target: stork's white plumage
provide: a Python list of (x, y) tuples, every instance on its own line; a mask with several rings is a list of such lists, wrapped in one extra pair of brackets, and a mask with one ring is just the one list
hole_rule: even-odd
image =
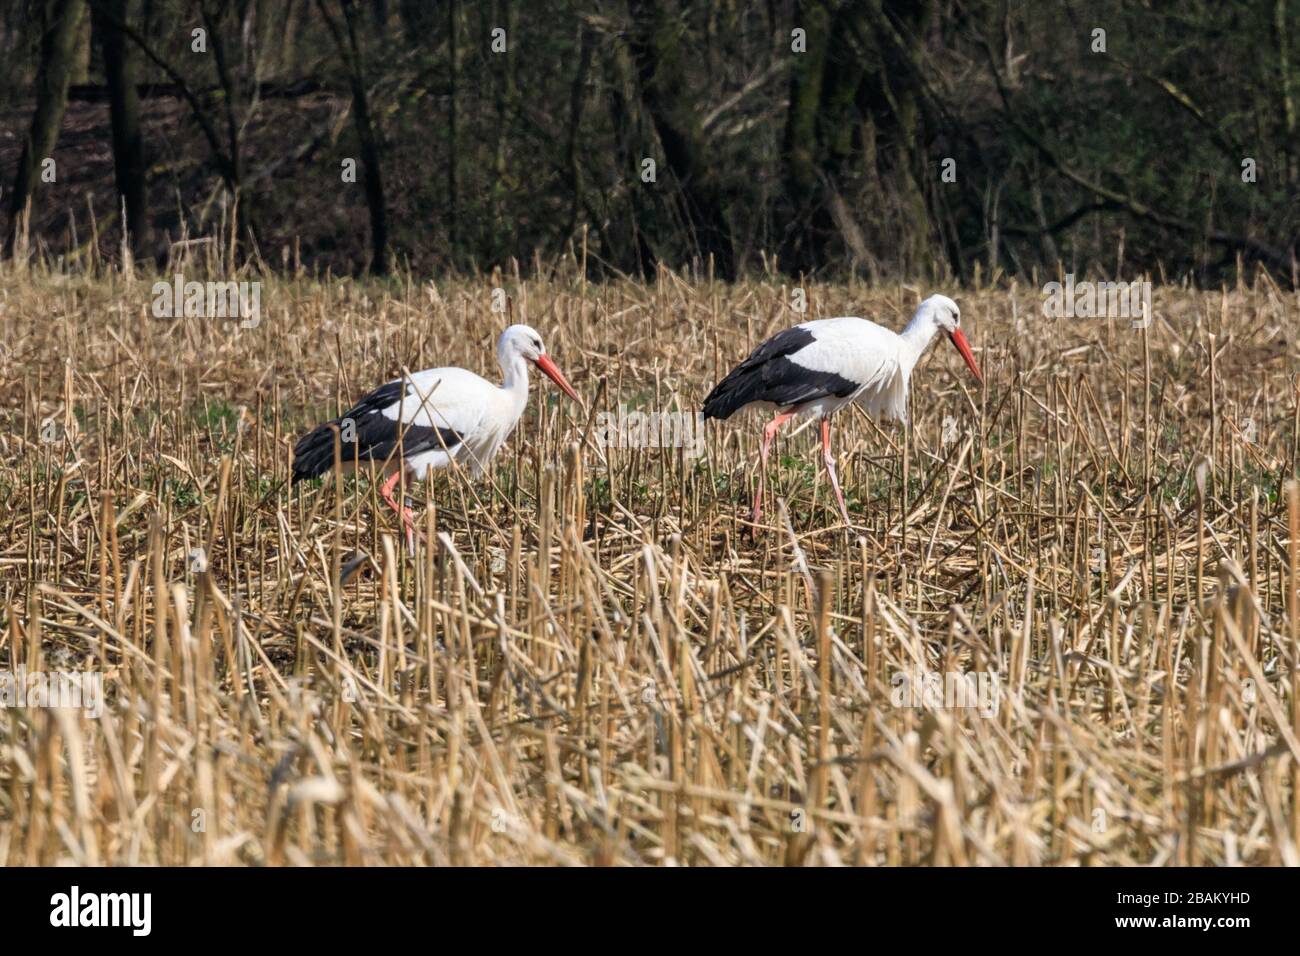
[(933, 295), (920, 304), (906, 328), (899, 334), (860, 317), (841, 317), (805, 322), (785, 330), (766, 340), (717, 384), (704, 402), (704, 418), (726, 419), (737, 411), (750, 407), (776, 409), (779, 414), (765, 427), (761, 455), (759, 484), (752, 513), (755, 525), (761, 518), (768, 452), (779, 428), (793, 417), (820, 416), (823, 459), (846, 526), (852, 524), (838, 481), (830, 445), (829, 416), (854, 401), (879, 418), (906, 421), (910, 374), (938, 331), (945, 331), (977, 379), (983, 381), (961, 326), (958, 304), (944, 295)]
[(341, 465), (349, 471), (360, 462), (378, 463), (389, 476), (381, 487), (381, 495), (403, 521), (410, 542), (416, 533), (410, 510), (398, 505), (392, 493), (404, 469), (411, 480), (424, 480), (430, 472), (457, 462), (479, 476), (518, 422), (529, 398), (528, 363), (534, 364), (576, 402), (581, 399), (546, 353), (539, 334), (527, 325), (512, 325), (498, 338), (497, 357), (505, 379), (500, 387), (469, 371), (454, 367), (428, 369), (380, 386), (339, 417), (316, 427), (298, 442), (294, 450), (293, 481), (317, 477), (334, 468), (334, 429), (339, 432)]

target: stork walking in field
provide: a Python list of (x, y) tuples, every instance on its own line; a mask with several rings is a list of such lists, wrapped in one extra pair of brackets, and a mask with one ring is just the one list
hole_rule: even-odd
[(389, 475), (379, 489), (384, 500), (401, 517), (410, 545), (417, 534), (410, 509), (400, 506), (392, 494), (404, 470), (410, 480), (424, 480), (431, 471), (459, 462), (477, 478), (515, 427), (527, 403), (529, 387), (528, 364), (532, 363), (569, 397), (580, 402), (579, 396), (546, 353), (538, 332), (525, 325), (510, 325), (499, 338), (496, 355), (505, 379), (500, 387), (465, 369), (453, 367), (428, 369), (380, 386), (339, 417), (318, 426), (298, 441), (294, 449), (293, 482), (320, 476), (332, 469), (334, 462), (334, 429), (339, 431), (342, 466), (349, 471), (358, 460), (380, 464)]
[(764, 342), (715, 386), (704, 402), (704, 418), (725, 419), (744, 408), (776, 409), (777, 415), (764, 427), (759, 478), (752, 519), (756, 525), (761, 517), (769, 449), (780, 427), (793, 418), (819, 416), (824, 463), (845, 524), (852, 525), (839, 483), (830, 444), (830, 414), (854, 401), (879, 418), (906, 421), (910, 373), (937, 333), (944, 331), (978, 381), (983, 381), (960, 323), (959, 307), (951, 298), (935, 294), (923, 301), (904, 330), (898, 334), (863, 318), (843, 317), (809, 321), (781, 331)]

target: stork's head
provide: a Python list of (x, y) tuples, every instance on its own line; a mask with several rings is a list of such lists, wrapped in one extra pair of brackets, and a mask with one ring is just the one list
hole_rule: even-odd
[(976, 364), (968, 341), (960, 325), (960, 310), (956, 302), (947, 296), (936, 294), (931, 296), (923, 302), (921, 308), (928, 311), (939, 329), (945, 332), (966, 363), (972, 373), (978, 381), (982, 382), (982, 376)]
[(517, 356), (532, 363), (567, 395), (575, 401), (581, 401), (577, 393), (547, 354), (539, 333), (528, 325), (516, 324), (508, 327), (501, 335), (498, 345), (498, 356), (503, 369), (510, 368)]
[(921, 307), (928, 309), (932, 315), (939, 328), (949, 334), (960, 326), (960, 309), (956, 302), (950, 298), (941, 294), (934, 294), (925, 300)]

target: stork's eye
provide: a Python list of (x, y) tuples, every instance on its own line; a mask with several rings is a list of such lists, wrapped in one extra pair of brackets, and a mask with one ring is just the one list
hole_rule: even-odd
[(542, 344), (540, 340), (535, 338), (532, 343), (534, 348), (541, 352)]

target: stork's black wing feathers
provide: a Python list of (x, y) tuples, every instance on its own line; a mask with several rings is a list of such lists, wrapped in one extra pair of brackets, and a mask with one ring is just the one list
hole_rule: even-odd
[(452, 429), (406, 423), (399, 429), (396, 409), (403, 396), (404, 383), (399, 380), (387, 383), (368, 394), (352, 408), (337, 418), (318, 426), (300, 440), (294, 448), (293, 482), (322, 475), (333, 467), (334, 451), (333, 426), (339, 427), (341, 460), (346, 463), (356, 460), (384, 462), (391, 457), (396, 461), (399, 438), (402, 454), (407, 457), (428, 450), (455, 450), (462, 441), (462, 436)]
[(784, 409), (830, 396), (845, 397), (858, 390), (859, 384), (835, 373), (818, 371), (804, 367), (791, 360), (791, 356), (816, 341), (814, 334), (804, 326), (795, 326), (778, 333), (762, 343), (714, 387), (704, 402), (703, 411), (705, 418), (725, 419), (742, 408), (754, 402), (768, 402)]

